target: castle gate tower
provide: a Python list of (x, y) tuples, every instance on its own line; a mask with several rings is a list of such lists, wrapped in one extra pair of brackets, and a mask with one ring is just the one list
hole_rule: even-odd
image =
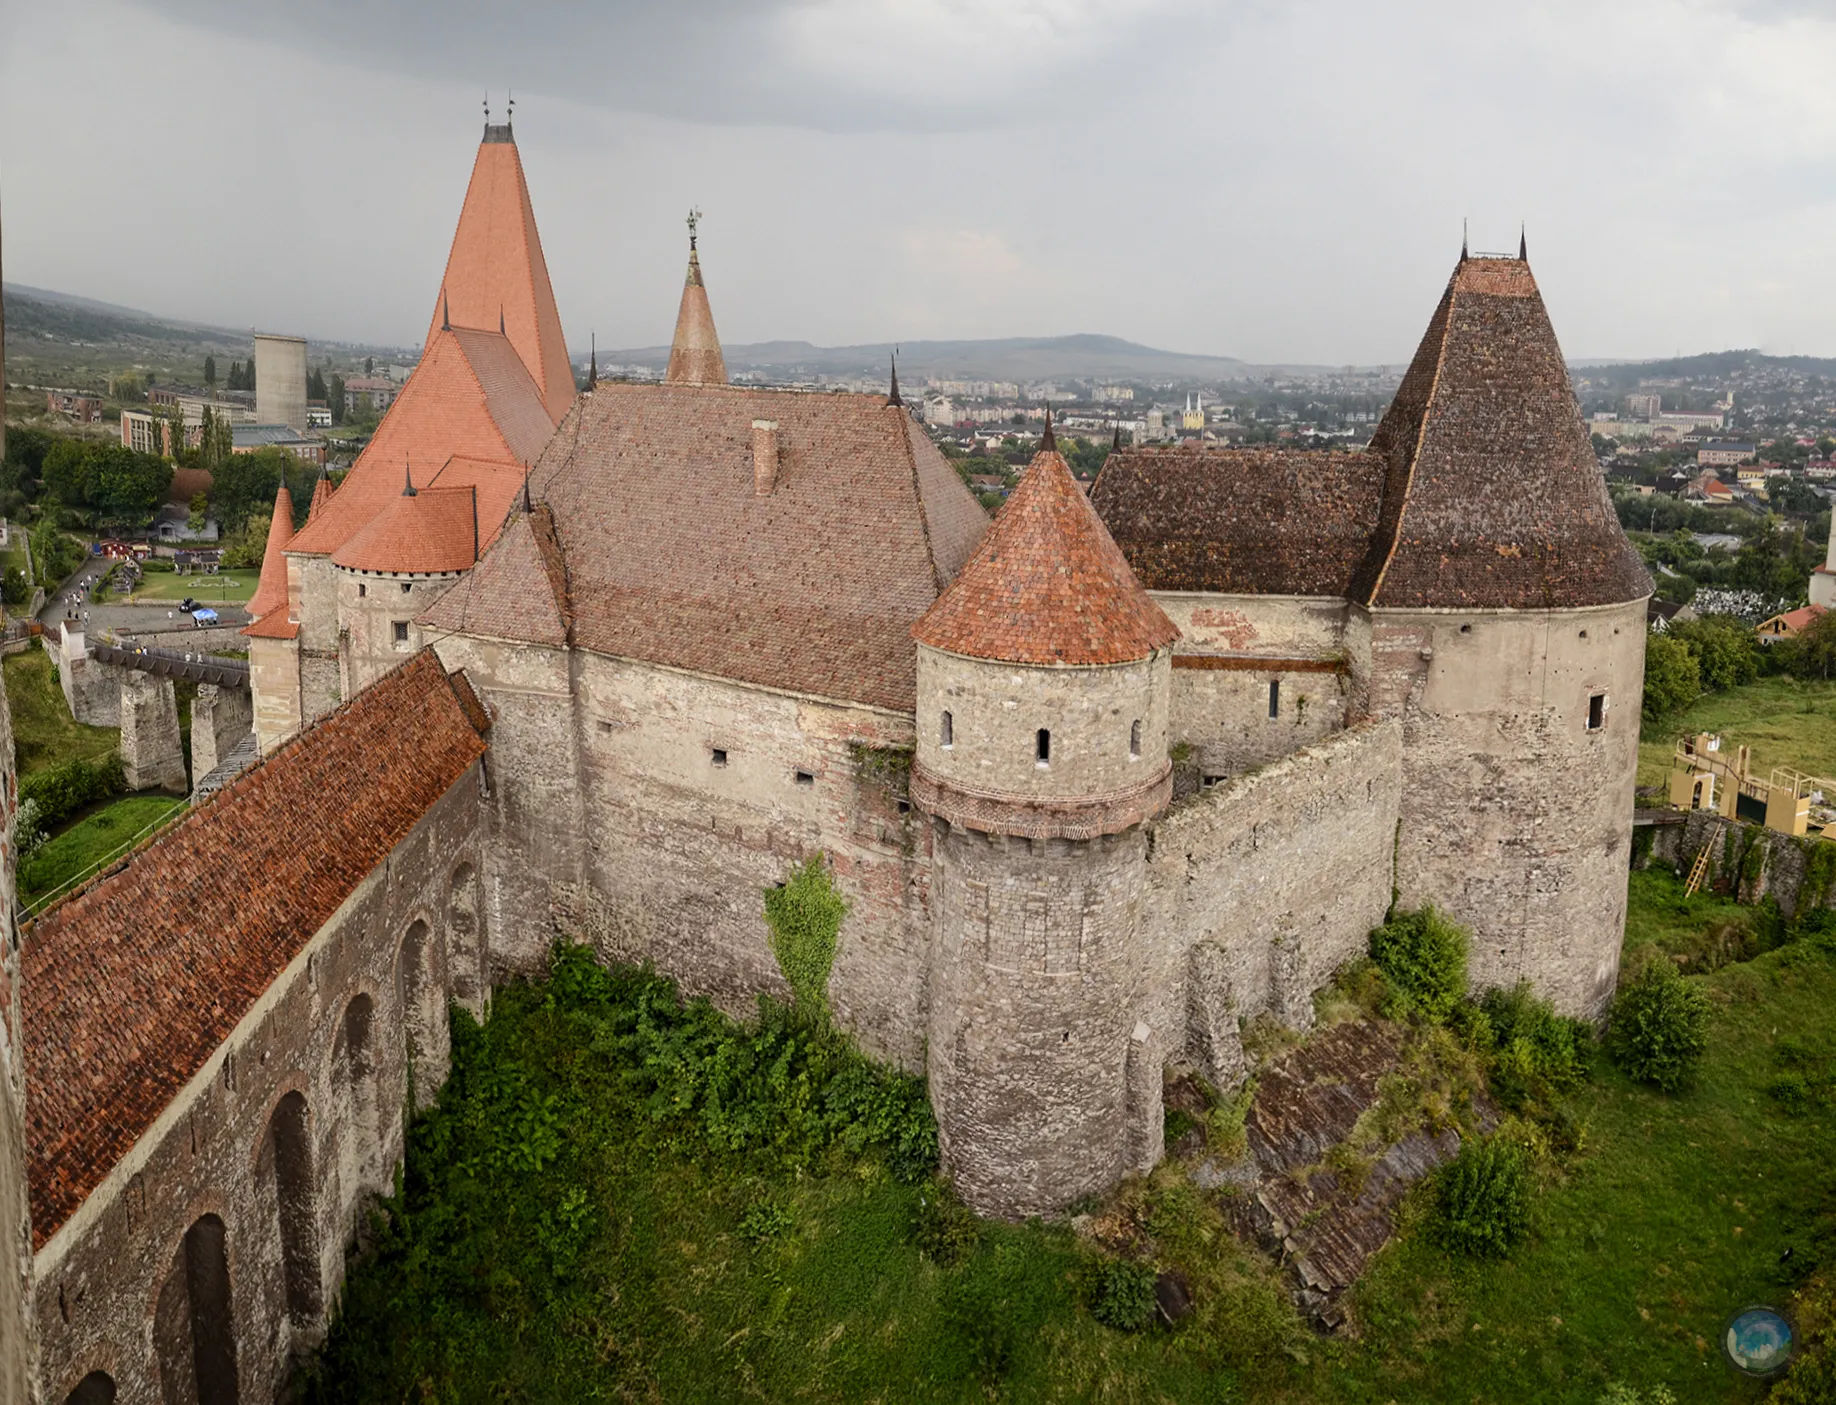
[(933, 823), (936, 854), (928, 1074), (945, 1168), (976, 1211), (1011, 1218), (1050, 1213), (1158, 1160), (1162, 1147), (1161, 1065), (1167, 1035), (1142, 1021), (1139, 909), (1145, 880), (1143, 823), (1166, 806), (1171, 780), (1167, 736), (1171, 646), (1179, 632), (1142, 589), (1053, 446), (1049, 427), (1041, 449), (969, 562), (917, 625), (916, 747), (911, 797)]
[(1517, 257), (1463, 256), (1371, 447), (1384, 473), (1377, 529), (1350, 591), (1369, 633), (1369, 710), (1401, 719), (1406, 743), (1395, 880), (1404, 906), (1434, 903), (1474, 933), (1470, 972), (1476, 987), (1530, 983), (1567, 1015), (1602, 1016), (1615, 986), (1624, 924), (1650, 579), (1615, 516), (1538, 286), (1521, 245)]

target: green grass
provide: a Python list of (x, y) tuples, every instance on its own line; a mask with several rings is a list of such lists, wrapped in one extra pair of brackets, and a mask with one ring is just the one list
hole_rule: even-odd
[(75, 880), (87, 876), (97, 865), (124, 852), (146, 836), (144, 830), (187, 806), (183, 798), (160, 795), (138, 795), (122, 798), (94, 812), (51, 839), (19, 867), (19, 899), (27, 905)]
[(118, 748), (118, 729), (85, 726), (74, 722), (55, 676), (50, 656), (40, 649), (33, 648), (4, 659), (4, 679), (10, 711), (19, 773), (22, 777), (76, 756), (93, 761)]
[[(1191, 1276), (1198, 1312), (1180, 1331), (1125, 1334), (1098, 1325), (1084, 1305), (1094, 1255), (1067, 1226), (985, 1226), (962, 1262), (941, 1265), (919, 1253), (913, 1232), (930, 1187), (900, 1184), (874, 1158), (836, 1155), (791, 1163), (754, 1153), (721, 1153), (670, 1119), (671, 1077), (639, 1064), (618, 1037), (539, 985), (500, 990), (485, 1029), (458, 1022), (455, 1079), (412, 1133), (408, 1177), (378, 1251), (351, 1274), (317, 1399), (332, 1401), (662, 1400), (1264, 1402), (1594, 1405), (1608, 1381), (1668, 1386), (1682, 1402), (1750, 1402), (1765, 1392), (1722, 1367), (1715, 1343), (1727, 1316), (1752, 1302), (1786, 1302), (1796, 1277), (1835, 1259), (1836, 1136), (1829, 1106), (1792, 1118), (1765, 1093), (1788, 1047), (1826, 1068), (1835, 1054), (1836, 955), (1804, 941), (1699, 978), (1715, 1003), (1710, 1052), (1697, 1088), (1673, 1099), (1632, 1084), (1601, 1058), (1568, 1109), (1586, 1124), (1582, 1153), (1545, 1172), (1529, 1239), (1502, 1262), (1453, 1260), (1420, 1232), (1425, 1194), (1408, 1203), (1404, 1235), (1378, 1258), (1355, 1296), (1363, 1337), (1329, 1343), (1311, 1335), (1271, 1287), (1272, 1269), (1231, 1239), (1217, 1200), (1195, 1189), (1173, 1165), (1123, 1189), (1098, 1215)], [(1691, 924), (1721, 919), (1721, 904), (1680, 911), (1657, 879), (1632, 887), (1636, 943), (1687, 941)], [(757, 1225), (785, 1226), (779, 1237), (750, 1238)]]
[(176, 602), (190, 596), (206, 604), (245, 602), (252, 595), (260, 574), (253, 570), (232, 570), (213, 575), (148, 572), (143, 574), (140, 588), (129, 599), (130, 603)]
[(1730, 757), (1740, 744), (1751, 745), (1755, 772), (1763, 778), (1774, 766), (1790, 766), (1814, 775), (1836, 777), (1836, 681), (1803, 681), (1787, 677), (1769, 677), (1720, 693), (1706, 694), (1677, 717), (1658, 725), (1646, 724), (1640, 747), (1638, 785), (1666, 785), (1677, 740), (1701, 731), (1724, 736), (1724, 752)]

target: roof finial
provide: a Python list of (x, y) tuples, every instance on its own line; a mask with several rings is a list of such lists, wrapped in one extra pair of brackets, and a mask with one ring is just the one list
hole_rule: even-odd
[(691, 254), (697, 250), (697, 237), (698, 223), (702, 217), (701, 213), (697, 208), (691, 207), (686, 220), (690, 236), (690, 244)]
[(1038, 452), (1056, 452), (1056, 445), (1049, 401), (1045, 406), (1045, 428), (1038, 447)]
[(418, 494), (412, 482), (411, 463), (406, 453), (404, 458), (405, 470), (405, 484), (403, 496), (412, 497)]
[(505, 335), (505, 319), (503, 306), (500, 301), (500, 335)]
[(523, 509), (526, 515), (533, 512), (529, 484), (530, 472), (529, 466), (526, 462), (524, 479), (522, 487)]
[(490, 112), (488, 94), (487, 88), (483, 101), (483, 107), (486, 126), (490, 124)]
[(1519, 257), (1520, 261), (1527, 262), (1527, 226), (1520, 222), (1520, 244)]
[(506, 125), (512, 124), (515, 104), (514, 101), (513, 91), (507, 89), (507, 106)]
[(1120, 430), (1120, 425), (1119, 421), (1115, 424), (1112, 439), (1112, 444), (1110, 450), (1112, 454), (1117, 452), (1121, 449)]
[(443, 288), (442, 293), (442, 330), (450, 330), (450, 309), (448, 296)]
[(1462, 248), (1460, 258), (1462, 262), (1468, 261), (1469, 255), (1468, 220), (1463, 216)]
[(595, 388), (597, 383), (596, 340), (596, 331), (592, 336), (590, 360), (587, 387), (589, 391)]
[(897, 347), (892, 352), (891, 365), (890, 388), (887, 402), (888, 406), (902, 406), (903, 404), (897, 381)]

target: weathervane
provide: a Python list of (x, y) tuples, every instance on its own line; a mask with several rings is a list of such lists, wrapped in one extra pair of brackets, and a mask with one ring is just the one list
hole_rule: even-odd
[(488, 93), (487, 89), (483, 101), (483, 107), (486, 125), (489, 125), (490, 115)]
[(697, 228), (702, 215), (698, 209), (691, 207), (686, 220), (690, 236), (690, 242), (691, 252), (695, 251), (697, 246)]
[(513, 90), (507, 90), (507, 124), (513, 122), (514, 108), (514, 101)]

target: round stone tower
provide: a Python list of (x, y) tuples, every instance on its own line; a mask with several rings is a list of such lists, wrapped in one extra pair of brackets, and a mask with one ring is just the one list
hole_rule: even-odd
[(1142, 589), (1051, 442), (1048, 437), (973, 557), (917, 625), (917, 747), (910, 793), (933, 824), (935, 863), (928, 1074), (944, 1164), (966, 1202), (982, 1213), (1012, 1218), (1051, 1213), (1159, 1159), (1161, 1148), (1161, 1064), (1168, 1035), (1143, 1021), (1140, 911), (1145, 876), (1143, 823), (1166, 806), (1172, 782), (1167, 740), (1171, 647), (1179, 632)]
[(1434, 903), (1474, 933), (1470, 975), (1479, 987), (1529, 982), (1567, 1015), (1601, 1016), (1614, 990), (1624, 925), (1650, 579), (1615, 516), (1543, 301), (1521, 244), (1518, 257), (1463, 256), (1370, 449), (1386, 469), (1379, 524), (1352, 591), (1366, 656), (1370, 712), (1401, 718), (1404, 728), (1402, 801), (1395, 862), (1397, 894), (1406, 907)]

